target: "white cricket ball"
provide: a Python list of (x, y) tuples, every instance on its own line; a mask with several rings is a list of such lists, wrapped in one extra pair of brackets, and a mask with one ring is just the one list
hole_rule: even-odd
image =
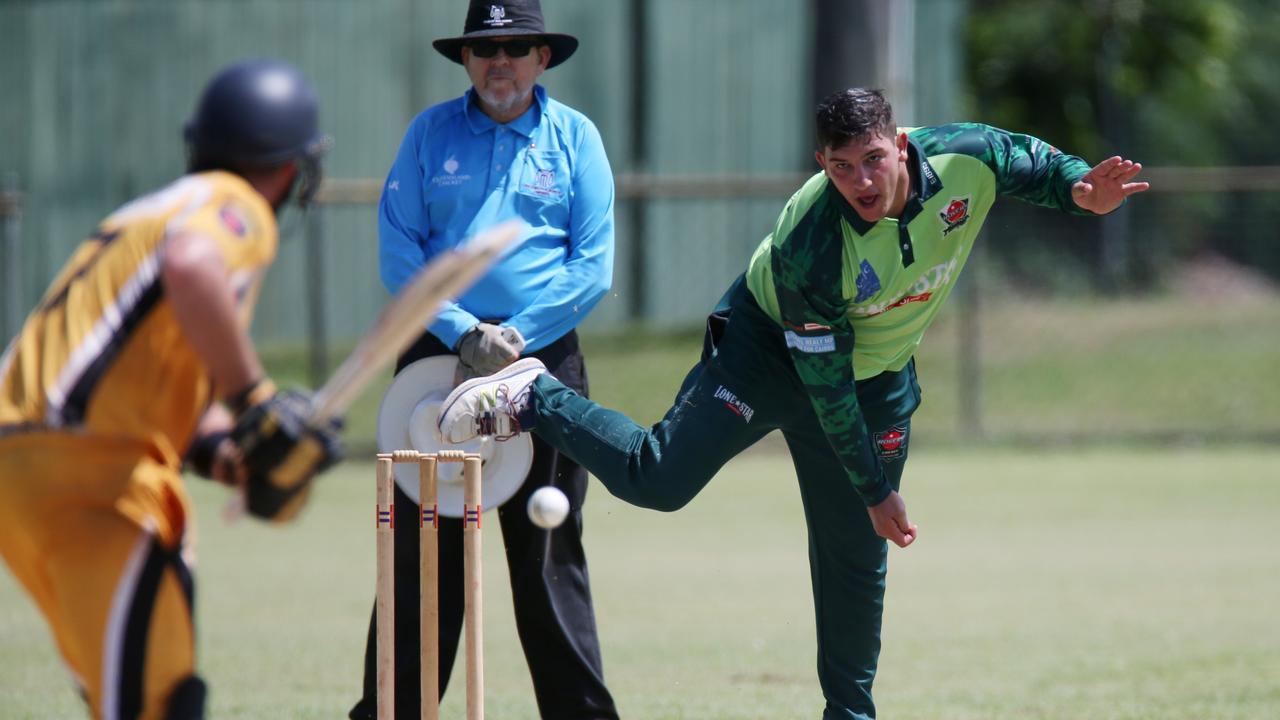
[(536, 490), (530, 497), (527, 507), (528, 515), (534, 524), (545, 529), (551, 529), (559, 526), (567, 517), (570, 507), (568, 499), (564, 493), (556, 487), (545, 486)]

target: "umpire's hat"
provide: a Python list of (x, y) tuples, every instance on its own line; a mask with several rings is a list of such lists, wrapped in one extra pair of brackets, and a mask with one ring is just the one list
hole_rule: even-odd
[(538, 36), (550, 47), (551, 55), (547, 68), (554, 67), (570, 57), (578, 47), (578, 39), (570, 35), (546, 32), (539, 0), (471, 0), (466, 18), (463, 36), (435, 40), (432, 47), (455, 63), (462, 63), (462, 48), (470, 40), (489, 37), (533, 35)]

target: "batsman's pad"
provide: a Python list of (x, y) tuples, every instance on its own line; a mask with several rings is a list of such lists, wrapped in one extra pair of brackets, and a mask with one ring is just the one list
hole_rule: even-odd
[(287, 390), (274, 393), (264, 401), (250, 406), (238, 415), (230, 436), (242, 453), (247, 478), (246, 509), (254, 516), (280, 522), (292, 519), (305, 503), (311, 481), (316, 475), (342, 458), (343, 452), (340, 440), (341, 421), (333, 419), (316, 428), (307, 422), (313, 411), (311, 398), (301, 391)]

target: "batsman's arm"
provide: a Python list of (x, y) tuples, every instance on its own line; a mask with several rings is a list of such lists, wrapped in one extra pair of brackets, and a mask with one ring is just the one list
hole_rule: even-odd
[(165, 296), (184, 335), (208, 370), (216, 392), (225, 397), (250, 387), (263, 378), (265, 373), (246, 331), (239, 322), (232, 283), (222, 254), (215, 240), (204, 233), (184, 230), (171, 235), (165, 241), (161, 264), (161, 280)]
[(199, 422), (193, 439), (189, 445), (185, 461), (186, 468), (199, 476), (224, 484), (234, 486), (243, 485), (245, 478), (239, 451), (231, 439), (231, 432), (234, 426), (234, 418), (222, 404), (214, 403), (209, 408)]
[[(867, 506), (878, 505), (892, 493), (871, 443), (865, 420), (856, 393), (852, 361), (854, 330), (846, 314), (848, 302), (843, 296), (841, 280), (843, 245), (838, 223), (810, 221), (802, 222), (784, 239), (773, 246), (770, 260), (784, 335), (792, 360), (829, 442), (848, 473), (856, 491)], [(810, 213), (819, 213), (817, 206)]]

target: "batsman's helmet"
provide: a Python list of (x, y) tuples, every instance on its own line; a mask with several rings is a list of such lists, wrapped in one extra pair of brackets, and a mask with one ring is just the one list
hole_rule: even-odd
[(257, 59), (238, 62), (220, 71), (204, 88), (194, 115), (184, 128), (184, 137), (187, 144), (189, 170), (194, 172), (218, 169), (240, 172), (271, 168), (295, 159), (299, 166), (299, 203), (306, 206), (318, 187), (321, 174), (320, 159), (330, 144), (329, 138), (318, 131), (318, 100), (313, 86), (298, 69), (281, 61)]

